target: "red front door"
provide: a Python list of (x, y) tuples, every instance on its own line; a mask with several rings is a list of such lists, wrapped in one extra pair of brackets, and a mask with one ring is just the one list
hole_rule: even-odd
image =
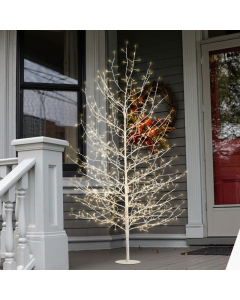
[(240, 204), (240, 47), (236, 47), (209, 52), (210, 74), (211, 105), (212, 121), (212, 139), (214, 179), (214, 201), (215, 205), (223, 205)]

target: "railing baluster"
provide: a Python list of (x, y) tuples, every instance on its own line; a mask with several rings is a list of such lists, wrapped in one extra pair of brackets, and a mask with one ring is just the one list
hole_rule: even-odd
[(5, 251), (6, 253), (5, 245), (6, 229), (6, 218), (5, 205), (6, 204), (2, 203), (2, 217), (3, 221), (2, 225), (1, 238), (1, 258), (5, 258)]
[[(1, 238), (1, 242), (0, 257), (0, 261), (2, 257), (4, 260), (5, 258), (5, 251), (6, 253), (5, 244), (6, 226), (6, 220), (5, 207), (4, 202), (1, 201), (3, 199), (0, 199), (0, 203), (1, 210), (0, 215), (2, 215), (3, 223), (2, 222)], [(10, 170), (7, 165), (1, 165), (0, 163), (0, 181), (8, 174)]]
[[(0, 263), (1, 265), (1, 261), (4, 257), (5, 259), (5, 229), (6, 229), (3, 225), (3, 224), (7, 224), (3, 220), (1, 234), (1, 238), (0, 236), (1, 241), (0, 246), (1, 244), (0, 253)], [(3, 219), (3, 209), (5, 215), (5, 211), (3, 206), (4, 204), (1, 199), (0, 197), (0, 217), (1, 215)]]
[(16, 269), (16, 263), (14, 260), (14, 251), (13, 234), (12, 219), (13, 207), (13, 203), (9, 202), (7, 202), (6, 204), (5, 202), (6, 218), (6, 234), (5, 243), (6, 251), (5, 256), (6, 258), (4, 264), (3, 263), (4, 269)]
[(26, 266), (29, 262), (30, 258), (30, 254), (29, 249), (27, 245), (26, 231), (27, 231), (26, 221), (25, 214), (25, 194), (26, 194), (25, 190), (18, 190), (18, 198), (19, 206), (18, 221), (19, 219), (18, 226), (18, 231), (19, 237), (17, 251), (17, 265), (19, 266), (21, 265), (22, 267)]
[(19, 237), (17, 251), (17, 261), (18, 269), (26, 267), (30, 262), (31, 259), (30, 252), (29, 248), (27, 244), (27, 237), (26, 239), (27, 228), (25, 212), (25, 202), (26, 190), (28, 187), (28, 174), (27, 172), (17, 184), (17, 188), (18, 208), (18, 231)]
[(18, 200), (18, 196), (16, 192), (16, 196), (15, 211), (15, 218), (16, 220), (14, 234), (14, 245), (15, 259), (17, 262), (17, 250), (19, 237), (18, 224), (18, 213), (19, 209)]
[[(14, 245), (15, 259), (17, 262), (17, 251), (19, 235), (18, 234), (18, 198), (16, 193), (15, 208), (15, 220), (16, 220), (15, 224), (14, 237)], [(11, 167), (12, 171), (16, 166), (17, 168), (17, 164), (13, 164)]]
[(16, 270), (17, 268), (17, 264), (14, 258), (14, 236), (12, 223), (13, 207), (13, 203), (15, 200), (15, 186), (14, 186), (3, 196), (5, 200), (6, 223), (6, 227), (5, 246), (6, 250), (5, 257), (5, 261), (3, 264), (3, 269), (6, 270)]

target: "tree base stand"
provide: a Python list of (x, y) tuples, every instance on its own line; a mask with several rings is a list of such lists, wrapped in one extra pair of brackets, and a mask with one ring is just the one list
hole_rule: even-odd
[(122, 260), (118, 260), (116, 261), (115, 262), (115, 263), (122, 264), (137, 264), (141, 262), (137, 260), (128, 260), (130, 261)]

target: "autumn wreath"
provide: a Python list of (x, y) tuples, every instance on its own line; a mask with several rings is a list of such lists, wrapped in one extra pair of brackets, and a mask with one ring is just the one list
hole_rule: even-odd
[[(176, 120), (177, 112), (177, 103), (171, 91), (167, 85), (162, 82), (158, 83), (156, 81), (145, 86), (144, 90), (142, 92), (140, 97), (132, 92), (130, 97), (131, 103), (130, 108), (130, 112), (128, 116), (128, 127), (130, 131), (128, 135), (128, 140), (131, 145), (137, 144), (149, 147), (150, 152), (154, 153), (158, 151), (158, 147), (161, 147), (165, 148), (169, 147), (166, 137), (164, 137), (167, 132), (171, 132), (175, 128), (173, 126)], [(161, 99), (165, 99), (168, 109), (168, 115), (164, 119), (160, 118), (152, 119), (152, 114), (147, 113), (147, 103), (150, 98), (152, 92), (156, 95), (160, 95)]]

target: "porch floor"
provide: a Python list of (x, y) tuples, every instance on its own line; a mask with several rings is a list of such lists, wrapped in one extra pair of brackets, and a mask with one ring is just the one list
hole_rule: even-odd
[(120, 265), (115, 263), (116, 260), (125, 259), (125, 248), (121, 248), (100, 250), (69, 251), (69, 269), (72, 270), (221, 270), (225, 270), (230, 256), (210, 255), (181, 255), (181, 253), (205, 247), (201, 246), (193, 246), (186, 248), (130, 248), (130, 258), (136, 260), (140, 260), (141, 264), (131, 265)]

